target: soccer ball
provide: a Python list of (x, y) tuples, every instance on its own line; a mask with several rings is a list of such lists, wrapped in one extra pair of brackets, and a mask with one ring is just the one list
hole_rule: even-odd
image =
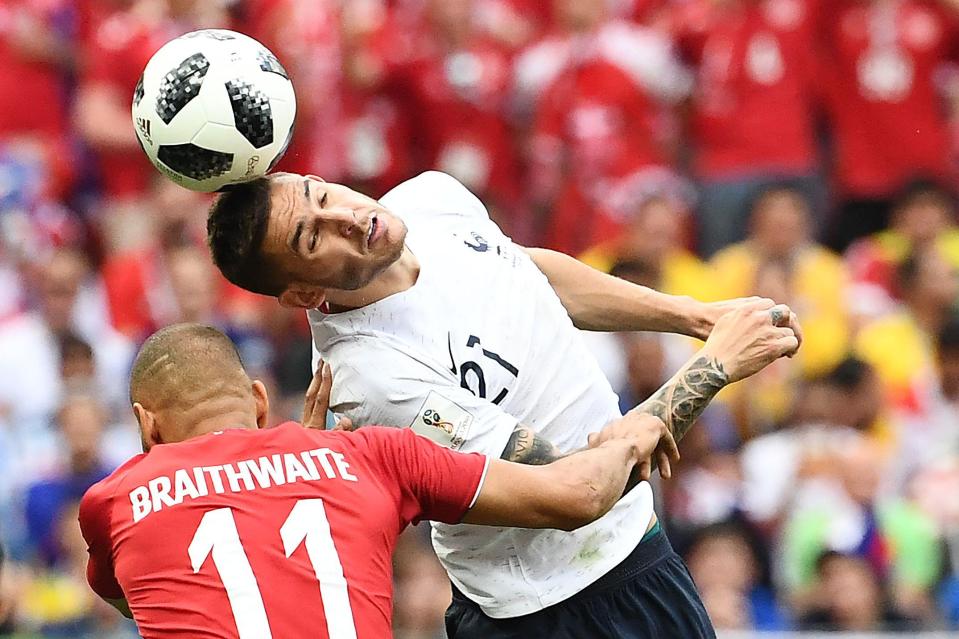
[(169, 42), (156, 52), (147, 64), (134, 92), (132, 110), (135, 131), (142, 148), (155, 167), (176, 183), (193, 190), (207, 192), (265, 175), (283, 155), (292, 136), (296, 105), (294, 90), (286, 70), (268, 49), (253, 38), (228, 30), (207, 29), (191, 32)]

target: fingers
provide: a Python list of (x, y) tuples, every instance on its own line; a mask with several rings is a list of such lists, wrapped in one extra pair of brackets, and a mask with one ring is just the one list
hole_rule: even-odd
[(320, 369), (321, 376), (319, 388), (316, 398), (317, 407), (322, 409), (324, 413), (328, 410), (332, 385), (332, 375), (331, 366), (326, 362), (322, 362)]
[(671, 463), (668, 455), (663, 451), (657, 451), (657, 461), (661, 478), (668, 479), (672, 477), (671, 467)]
[(791, 312), (788, 325), (792, 330), (797, 340), (800, 347), (803, 340), (803, 334), (801, 326), (795, 313)]
[(769, 309), (769, 313), (772, 320), (773, 325), (779, 327), (788, 326), (792, 312), (790, 308), (783, 304), (778, 304)]
[(304, 422), (311, 413), (319, 392), (322, 381), (322, 376), (325, 365), (324, 361), (320, 359), (319, 365), (314, 373), (313, 377), (306, 392), (304, 402)]
[(325, 429), (326, 423), (326, 414), (328, 410), (332, 385), (332, 374), (330, 365), (321, 360), (305, 395), (303, 415), (301, 422), (305, 427), (312, 428)]
[(650, 462), (647, 460), (641, 462), (635, 467), (634, 471), (638, 476), (641, 481), (649, 481), (652, 473), (652, 468)]
[(778, 356), (791, 356), (796, 353), (799, 347), (800, 343), (798, 339), (794, 334), (790, 334), (790, 335), (782, 337), (776, 340), (774, 344)]
[(347, 417), (341, 417), (338, 421), (332, 430), (337, 431), (346, 431), (351, 432), (355, 430), (356, 428), (353, 423), (352, 420)]

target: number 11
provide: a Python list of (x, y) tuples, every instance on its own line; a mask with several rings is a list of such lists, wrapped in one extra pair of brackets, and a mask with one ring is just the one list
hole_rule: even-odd
[[(261, 593), (247, 556), (243, 548), (231, 508), (221, 508), (204, 513), (188, 549), (188, 553), (194, 573), (198, 573), (210, 554), (226, 591), (240, 639), (273, 639)], [(308, 556), (319, 584), (325, 612), (328, 635), (330, 639), (356, 639), (356, 632), (343, 569), (333, 541), (323, 501), (319, 499), (298, 500), (279, 532), (287, 559), (301, 544), (305, 544)]]

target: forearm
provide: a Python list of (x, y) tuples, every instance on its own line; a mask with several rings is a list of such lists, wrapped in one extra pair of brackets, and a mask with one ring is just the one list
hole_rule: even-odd
[(704, 349), (698, 352), (684, 367), (649, 398), (631, 410), (660, 418), (666, 424), (677, 443), (682, 439), (718, 392), (730, 382), (722, 364)]
[[(558, 477), (565, 477), (564, 473), (569, 473), (569, 478), (593, 477), (598, 484), (604, 487), (615, 486), (614, 494), (603, 512), (611, 508), (613, 503), (634, 487), (642, 479), (630, 473), (635, 465), (635, 457), (625, 461), (604, 448), (584, 448), (563, 454), (554, 444), (523, 424), (519, 424), (514, 430), (501, 456), (503, 460), (525, 465), (549, 466), (548, 473), (559, 473)], [(593, 451), (600, 450), (605, 451), (594, 455)], [(607, 497), (605, 491), (602, 496)]]
[(530, 466), (494, 460), (475, 504), (463, 519), (464, 523), (533, 528), (552, 528), (572, 530), (594, 521), (609, 511), (623, 493), (628, 478), (635, 463), (636, 452), (629, 442), (609, 442), (601, 447), (573, 453), (546, 465)]
[(588, 523), (606, 514), (630, 488), (631, 475), (635, 465), (636, 451), (622, 442), (609, 442), (597, 448), (582, 450), (571, 454), (550, 464), (545, 470), (549, 470), (557, 482), (564, 481), (568, 484), (571, 496), (584, 507), (582, 524)]
[(673, 332), (704, 338), (709, 329), (709, 322), (705, 316), (704, 305), (688, 297), (668, 295), (598, 271), (567, 255), (544, 249), (532, 248), (526, 250), (539, 268), (546, 276), (576, 326), (581, 329), (596, 331), (646, 331)]

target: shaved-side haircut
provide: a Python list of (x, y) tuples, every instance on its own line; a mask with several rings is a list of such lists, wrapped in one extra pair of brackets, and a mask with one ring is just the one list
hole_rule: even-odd
[(244, 369), (238, 352), (232, 341), (220, 331), (210, 326), (190, 323), (170, 325), (160, 330), (147, 339), (140, 349), (132, 368), (130, 383), (130, 403), (139, 403), (147, 409), (156, 411), (182, 408), (210, 398), (232, 395), (240, 396), (249, 390), (250, 381)]

